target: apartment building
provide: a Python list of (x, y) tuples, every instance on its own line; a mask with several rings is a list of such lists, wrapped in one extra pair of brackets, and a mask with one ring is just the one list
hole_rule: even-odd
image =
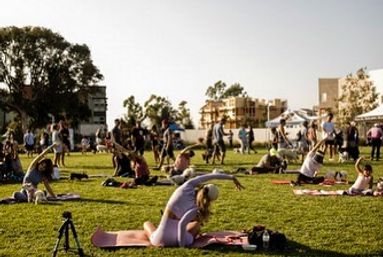
[[(319, 104), (318, 106), (319, 114), (322, 115), (330, 111), (336, 114), (338, 110), (338, 104), (337, 100), (342, 94), (342, 85), (345, 83), (346, 77), (340, 78), (319, 78), (318, 83), (318, 96)], [(377, 93), (379, 93), (379, 97), (378, 100), (379, 104), (383, 104), (383, 69), (379, 69), (377, 70), (372, 70), (367, 72), (374, 84)]]
[(204, 106), (200, 110), (201, 117), (199, 127), (201, 129), (206, 129), (223, 117), (227, 118), (225, 128), (239, 128), (244, 124), (251, 125), (254, 127), (264, 127), (265, 122), (278, 116), (287, 109), (287, 100), (277, 99), (269, 100), (246, 97), (231, 97), (219, 101), (207, 100)]
[(91, 110), (91, 114), (87, 121), (80, 122), (78, 129), (78, 133), (84, 135), (93, 135), (98, 128), (106, 128), (106, 121), (107, 103), (106, 90), (106, 86), (91, 86), (89, 92), (87, 101), (89, 109)]

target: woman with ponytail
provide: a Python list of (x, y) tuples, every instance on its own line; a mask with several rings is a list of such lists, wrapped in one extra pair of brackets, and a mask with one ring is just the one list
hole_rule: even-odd
[(160, 223), (157, 229), (151, 222), (144, 222), (144, 229), (152, 244), (156, 246), (178, 246), (182, 247), (189, 246), (193, 243), (195, 237), (199, 234), (201, 225), (207, 221), (211, 213), (210, 208), (211, 202), (218, 198), (218, 187), (212, 184), (200, 185), (203, 183), (215, 179), (223, 179), (232, 180), (238, 190), (242, 189), (243, 187), (235, 176), (226, 174), (217, 173), (199, 176), (189, 180), (175, 190), (168, 202), (162, 217)]

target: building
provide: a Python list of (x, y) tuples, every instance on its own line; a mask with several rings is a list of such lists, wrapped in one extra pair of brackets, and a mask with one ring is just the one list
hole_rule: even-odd
[(322, 114), (328, 112), (336, 112), (337, 108), (337, 103), (336, 99), (338, 99), (340, 94), (340, 87), (339, 78), (319, 78), (318, 82), (319, 100), (318, 110), (320, 114)]
[(106, 90), (106, 86), (91, 86), (89, 91), (87, 100), (89, 109), (91, 110), (91, 114), (87, 121), (83, 121), (79, 123), (78, 129), (78, 133), (82, 135), (94, 135), (95, 131), (99, 128), (106, 128), (106, 119), (107, 103)]
[(219, 101), (207, 100), (204, 106), (200, 110), (201, 117), (199, 127), (201, 129), (206, 129), (223, 117), (227, 118), (225, 126), (227, 128), (239, 128), (244, 124), (251, 125), (254, 127), (264, 127), (265, 122), (278, 116), (287, 109), (287, 100), (278, 99), (274, 99), (270, 101), (263, 99), (259, 99), (247, 97), (231, 97)]
[[(91, 112), (91, 114), (86, 121), (81, 121), (76, 129), (76, 133), (84, 135), (93, 135), (98, 128), (106, 128), (106, 115), (107, 107), (106, 86), (90, 86), (87, 90), (87, 98), (85, 99)], [(17, 114), (13, 112), (7, 112), (1, 109), (0, 110), (0, 130), (5, 131), (7, 124), (15, 118)], [(31, 97), (31, 91), (29, 86), (26, 86), (23, 91), (23, 97), (27, 98)], [(54, 122), (54, 116), (53, 119)]]
[[(318, 83), (318, 92), (319, 102), (318, 109), (321, 116), (326, 113), (330, 111), (331, 112), (336, 113), (338, 109), (338, 104), (337, 100), (342, 94), (342, 86), (346, 80), (346, 76), (341, 78), (319, 78)], [(377, 70), (372, 70), (367, 73), (372, 81), (376, 89), (376, 92), (380, 94), (378, 100), (379, 104), (383, 104), (383, 69), (379, 69)]]
[(383, 102), (383, 69), (379, 69), (377, 70), (372, 70), (368, 73), (370, 77), (370, 78), (374, 83), (375, 89), (376, 87), (376, 92), (380, 93), (379, 94), (379, 104), (382, 104)]

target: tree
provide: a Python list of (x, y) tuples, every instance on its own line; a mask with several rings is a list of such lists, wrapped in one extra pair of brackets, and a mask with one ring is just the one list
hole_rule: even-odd
[(153, 94), (149, 98), (144, 104), (145, 112), (145, 116), (148, 117), (152, 124), (155, 125), (160, 126), (161, 122), (163, 119), (174, 120), (176, 116), (177, 112), (172, 106), (171, 102), (166, 98), (164, 97), (158, 96)]
[(226, 88), (226, 84), (223, 82), (221, 81), (217, 81), (213, 86), (209, 86), (205, 94), (209, 99), (217, 101), (217, 100), (221, 100)]
[(221, 81), (217, 81), (213, 86), (209, 86), (205, 94), (209, 99), (210, 100), (218, 101), (224, 99), (231, 97), (246, 96), (247, 96), (247, 94), (243, 87), (238, 83), (236, 83), (227, 88), (227, 84)]
[(347, 122), (353, 121), (356, 116), (363, 113), (367, 112), (373, 109), (377, 106), (377, 101), (378, 95), (372, 81), (371, 81), (366, 73), (366, 68), (362, 68), (357, 71), (355, 75), (351, 74), (347, 75), (344, 82), (341, 86), (342, 90), (341, 96), (337, 99), (338, 103), (339, 114), (338, 121), (343, 125)]
[(81, 119), (86, 119), (89, 115), (89, 110), (87, 102), (90, 85), (94, 85), (104, 78), (92, 61), (89, 48), (85, 45), (73, 44), (69, 43), (61, 35), (43, 27), (6, 27), (0, 29), (0, 82), (4, 83), (7, 88), (0, 90), (0, 107), (16, 111), (22, 120), (24, 127), (28, 125), (37, 126), (42, 126), (49, 122), (48, 112), (56, 116), (63, 115), (68, 119), (75, 122)]
[(180, 124), (186, 129), (194, 129), (194, 127), (190, 114), (190, 109), (186, 107), (187, 102), (185, 101), (181, 101), (178, 106), (178, 110), (175, 121)]
[(235, 83), (226, 89), (222, 96), (222, 98), (236, 97), (240, 96), (245, 97), (247, 96), (246, 90), (245, 92), (244, 89), (239, 83)]
[(138, 103), (135, 100), (135, 98), (132, 94), (130, 97), (125, 100), (124, 99), (123, 105), (126, 109), (127, 107), (127, 114), (125, 114), (125, 120), (127, 124), (127, 125), (129, 128), (134, 127), (137, 120), (142, 120), (144, 117), (143, 107)]

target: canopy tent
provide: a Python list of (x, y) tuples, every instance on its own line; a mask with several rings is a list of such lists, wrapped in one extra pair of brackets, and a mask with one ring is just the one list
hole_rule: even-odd
[(293, 126), (300, 125), (305, 121), (311, 122), (310, 121), (318, 119), (318, 117), (316, 116), (311, 116), (305, 115), (302, 113), (297, 112), (299, 111), (293, 111), (287, 110), (284, 112), (279, 116), (267, 122), (266, 123), (266, 127), (277, 127), (280, 123), (281, 118), (286, 120), (286, 125), (289, 126)]
[(381, 105), (376, 108), (366, 113), (359, 115), (355, 117), (355, 121), (379, 121), (377, 120), (382, 121), (383, 119), (383, 105)]
[(180, 131), (181, 132), (186, 130), (178, 125), (179, 124), (174, 123), (170, 123), (169, 126), (170, 130), (174, 132)]

